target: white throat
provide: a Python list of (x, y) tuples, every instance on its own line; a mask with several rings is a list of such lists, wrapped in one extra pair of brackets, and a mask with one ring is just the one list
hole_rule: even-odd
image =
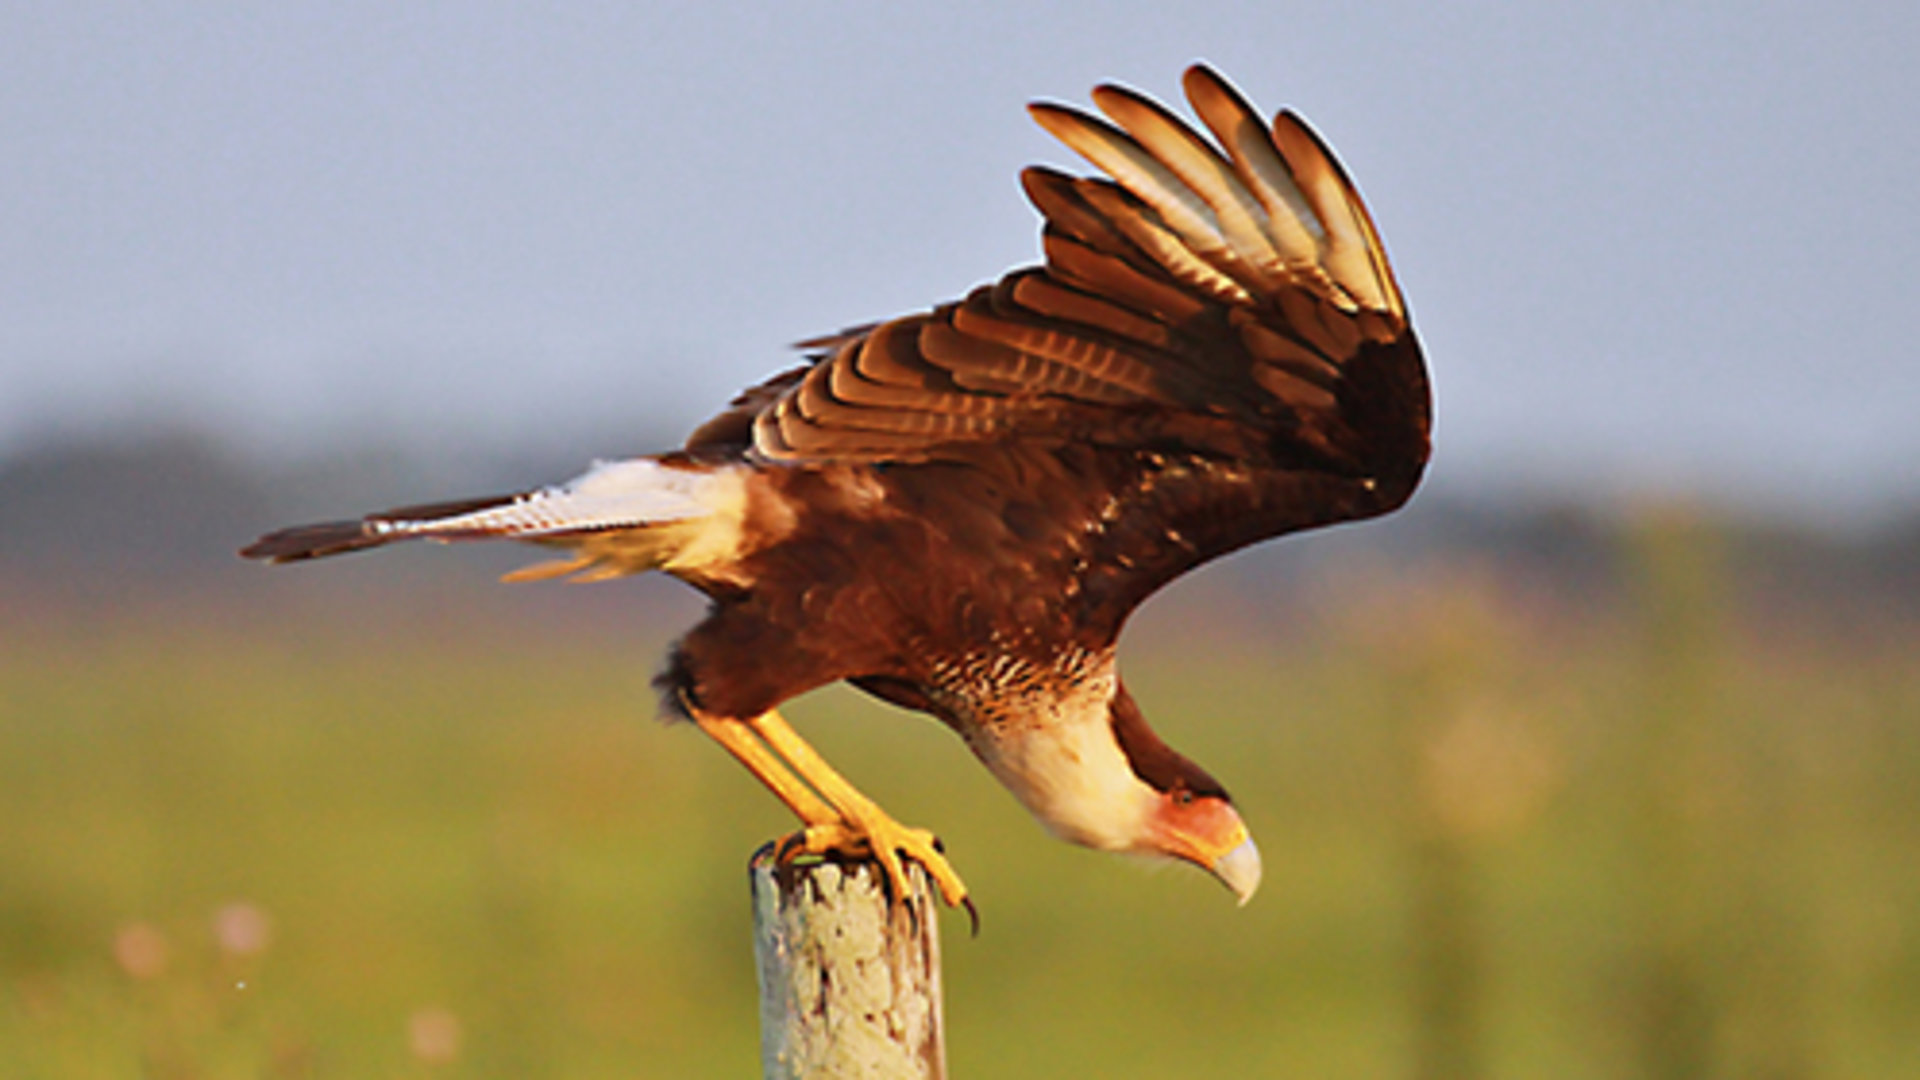
[(1136, 849), (1158, 795), (1134, 773), (1113, 732), (1110, 709), (1115, 683), (1110, 674), (1082, 682), (1083, 693), (1042, 703), (1037, 711), (1014, 719), (978, 724), (967, 741), (978, 757), (1051, 832), (1062, 839), (1107, 852)]

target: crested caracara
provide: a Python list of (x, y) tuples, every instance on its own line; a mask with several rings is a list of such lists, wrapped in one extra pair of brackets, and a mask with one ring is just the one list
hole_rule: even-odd
[(1108, 175), (1097, 179), (1030, 167), (1022, 183), (1044, 221), (1042, 264), (1015, 270), (954, 302), (807, 343), (810, 361), (747, 391), (674, 452), (597, 464), (570, 482), (516, 494), (405, 508), (267, 534), (241, 554), (282, 563), (411, 540), (515, 539), (555, 549), (560, 557), (507, 575), (512, 581), (566, 576), (592, 580), (661, 569), (709, 596), (709, 614), (674, 646), (658, 681), (669, 714), (691, 719), (761, 779), (804, 823), (787, 852), (872, 854), (903, 896), (902, 856), (923, 862), (950, 904), (965, 900), (965, 888), (928, 831), (901, 826), (832, 769), (775, 711), (788, 698), (838, 680), (941, 720), (1053, 834), (1096, 849), (1182, 858), (1210, 871), (1245, 901), (1260, 879), (1259, 854), (1220, 781), (1157, 737), (1119, 677), (1115, 644), (1129, 612), (1163, 584), (1207, 560), (1269, 536), (1389, 512), (1410, 497), (1429, 454), (1429, 387), (1407, 310), (1368, 211), (1326, 145), (1291, 111), (1265, 124), (1222, 77), (1200, 65), (1186, 72), (1185, 90), (1211, 141), (1149, 99), (1112, 85), (1092, 93), (1108, 121), (1050, 103), (1031, 107), (1038, 122)]

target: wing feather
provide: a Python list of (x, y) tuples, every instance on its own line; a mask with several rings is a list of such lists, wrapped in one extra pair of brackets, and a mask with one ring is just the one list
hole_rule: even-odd
[(834, 392), (832, 384), (835, 372), (841, 365), (822, 365), (815, 369), (800, 385), (794, 399), (800, 414), (812, 426), (913, 435), (930, 442), (984, 438), (994, 433), (1002, 426), (1000, 418), (976, 413), (971, 415), (918, 409), (874, 408), (851, 402)]
[(1119, 303), (1079, 289), (1043, 273), (1027, 272), (1009, 276), (1004, 283), (1012, 303), (1040, 318), (1104, 328), (1121, 337), (1166, 349), (1174, 345), (1171, 328), (1159, 320), (1136, 312)]
[(1267, 212), (1226, 160), (1194, 132), (1155, 103), (1128, 89), (1107, 84), (1093, 91), (1094, 102), (1147, 152), (1163, 163), (1192, 192), (1208, 205), (1234, 258), (1252, 266), (1263, 289), (1271, 289), (1286, 279), (1285, 261), (1266, 226)]
[(1320, 257), (1329, 275), (1362, 306), (1390, 310), (1389, 297), (1393, 291), (1381, 279), (1372, 253), (1369, 232), (1355, 216), (1354, 206), (1359, 200), (1320, 140), (1292, 112), (1283, 112), (1273, 121), (1273, 143), (1292, 167), (1294, 179), (1326, 232), (1326, 245)]
[(949, 307), (931, 314), (906, 317), (882, 324), (854, 351), (847, 355), (846, 361), (874, 384), (916, 392), (913, 406), (949, 412), (970, 413), (989, 412), (999, 409), (1000, 403), (991, 398), (967, 393), (954, 379), (951, 371), (930, 362), (922, 352), (919, 343), (921, 332), (929, 324), (945, 317)]
[(1123, 131), (1089, 115), (1055, 105), (1036, 103), (1029, 108), (1036, 120), (1051, 133), (1114, 178), (1119, 184), (1152, 208), (1187, 249), (1231, 277), (1229, 270), (1238, 262), (1211, 206), (1181, 180), (1175, 171)]
[(1232, 158), (1240, 178), (1266, 211), (1268, 228), (1289, 269), (1319, 271), (1320, 243), (1325, 231), (1292, 176), (1290, 168), (1266, 134), (1266, 128), (1243, 98), (1211, 69), (1196, 64), (1182, 81), (1196, 112)]
[(953, 327), (959, 338), (991, 342), (1006, 350), (1054, 362), (1058, 367), (1080, 372), (1083, 386), (1099, 388), (1114, 404), (1160, 397), (1164, 373), (1132, 351), (1117, 348), (1102, 339), (1095, 327), (1075, 327), (1069, 330), (1065, 324), (1020, 318), (1015, 308), (992, 303), (990, 289), (976, 290), (954, 314)]
[(1125, 260), (1091, 248), (1071, 237), (1050, 231), (1043, 238), (1050, 275), (1117, 301), (1168, 326), (1178, 326), (1201, 316), (1210, 309), (1205, 301), (1161, 277), (1149, 276)]
[(1255, 296), (1239, 281), (1222, 271), (1175, 229), (1168, 227), (1158, 213), (1122, 189), (1103, 182), (1083, 180), (1077, 186), (1082, 197), (1129, 240), (1177, 281), (1211, 298), (1233, 304), (1252, 304)]

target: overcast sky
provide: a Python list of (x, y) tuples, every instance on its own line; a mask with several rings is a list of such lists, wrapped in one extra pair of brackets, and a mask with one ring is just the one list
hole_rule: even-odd
[(1333, 142), (1370, 201), (1429, 351), (1438, 395), (1436, 478), (1454, 489), (1691, 490), (1759, 506), (1868, 510), (1920, 501), (1920, 372), (1912, 323), (1920, 276), (1920, 4), (1878, 4), (925, 4), (369, 3), (173, 4), (150, 1), (0, 5), (0, 454), (52, 435), (196, 422), (231, 436), (244, 451), (285, 460), (342, 442), (632, 453), (655, 432), (691, 425), (740, 386), (788, 363), (786, 341), (942, 301), (1035, 256), (1037, 224), (1014, 179), (1029, 161), (1077, 166), (1022, 111), (1037, 96), (1084, 103), (1089, 86), (1112, 78), (1171, 99), (1187, 62), (1212, 60), (1264, 111), (1295, 106)]

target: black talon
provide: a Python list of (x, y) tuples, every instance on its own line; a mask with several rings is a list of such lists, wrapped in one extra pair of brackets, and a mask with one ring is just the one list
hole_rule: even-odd
[(789, 865), (792, 860), (794, 850), (804, 843), (804, 833), (799, 831), (788, 834), (780, 840), (774, 853), (775, 861), (782, 865)]
[(965, 896), (960, 900), (969, 915), (971, 926), (971, 938), (977, 940), (980, 932), (980, 916), (970, 896)]
[(770, 840), (761, 845), (753, 854), (748, 861), (747, 867), (751, 881), (758, 868), (767, 860), (772, 860), (772, 866), (777, 871), (780, 867), (777, 848), (779, 842)]

